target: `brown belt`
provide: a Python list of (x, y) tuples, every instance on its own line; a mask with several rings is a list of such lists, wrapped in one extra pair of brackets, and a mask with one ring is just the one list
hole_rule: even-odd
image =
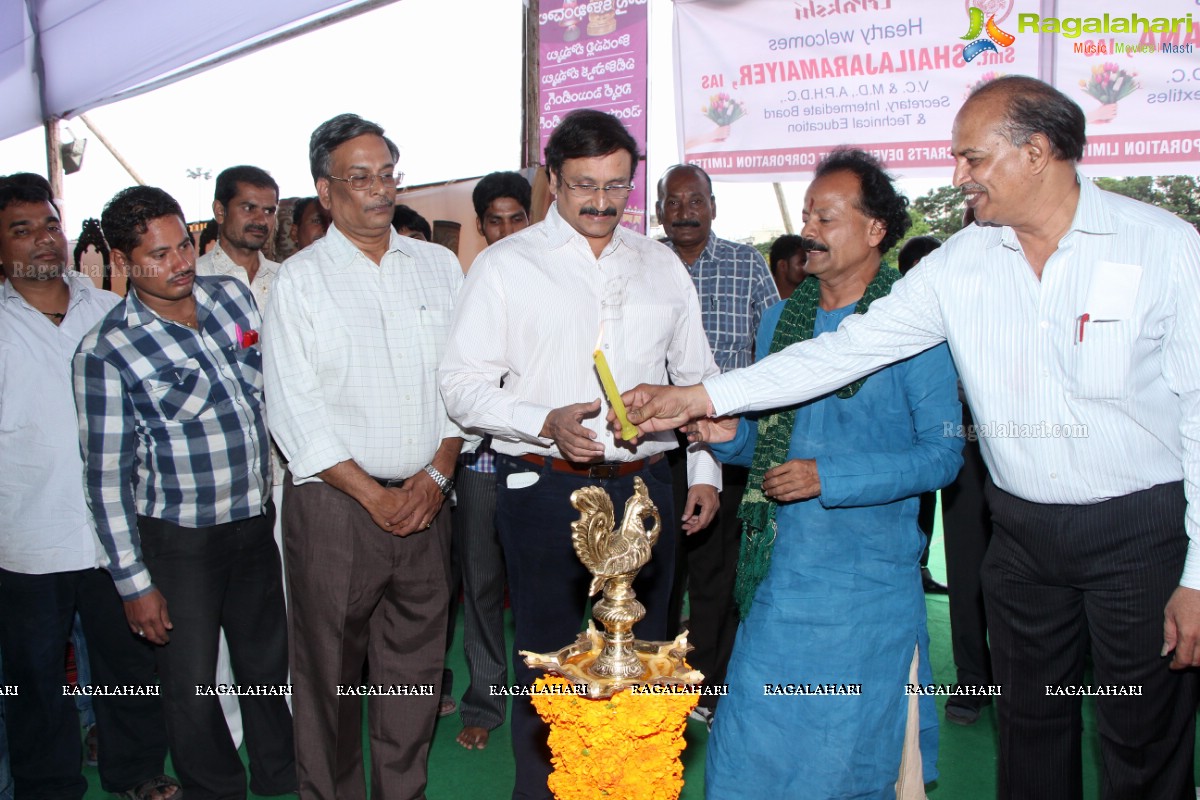
[(628, 476), (662, 460), (664, 456), (660, 453), (638, 461), (595, 464), (581, 464), (551, 457), (529, 454), (518, 456), (522, 460), (540, 467), (549, 465), (553, 470), (596, 479), (613, 479)]

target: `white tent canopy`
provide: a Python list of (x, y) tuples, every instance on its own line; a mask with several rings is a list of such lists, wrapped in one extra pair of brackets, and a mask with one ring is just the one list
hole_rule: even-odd
[[(329, 22), (373, 8), (391, 0), (268, 0), (203, 0), (197, 3), (180, 0), (0, 0), (0, 140), (41, 126), (46, 119), (71, 117), (100, 105), (140, 93), (207, 68), (267, 44)], [(169, 127), (184, 118), (164, 108), (161, 119), (146, 122)]]

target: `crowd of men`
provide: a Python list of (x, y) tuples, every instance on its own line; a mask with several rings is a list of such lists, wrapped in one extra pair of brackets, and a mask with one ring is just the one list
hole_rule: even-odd
[[(714, 234), (717, 204), (710, 176), (693, 164), (670, 167), (655, 187), (665, 245), (620, 225), (641, 153), (620, 120), (596, 110), (568, 114), (550, 137), (544, 157), (553, 202), (536, 224), (528, 180), (514, 172), (480, 179), (472, 199), (485, 250), (465, 268), (413, 209), (397, 204), (399, 150), (378, 124), (343, 113), (313, 131), (308, 159), (317, 195), (294, 205), (290, 235), (297, 251), (281, 265), (263, 254), (276, 228), (280, 187), (260, 167), (232, 166), (215, 181), (213, 248), (199, 256), (179, 204), (163, 190), (137, 185), (107, 203), (100, 226), (128, 291), (122, 299), (68, 269), (67, 242), (47, 183), (27, 174), (0, 179), (0, 561), (0, 640), (8, 748), (16, 798), (80, 798), (86, 790), (76, 709), (63, 692), (63, 651), (78, 613), (92, 662), (101, 788), (137, 800), (232, 800), (297, 792), (304, 799), (424, 798), (435, 720), (456, 710), (445, 660), (461, 593), (469, 684), (458, 704), (461, 746), (481, 750), (508, 715), (502, 685), (529, 686), (537, 675), (518, 653), (553, 651), (573, 640), (585, 617), (589, 576), (570, 545), (573, 490), (599, 484), (620, 509), (640, 478), (663, 513), (661, 534), (633, 587), (647, 611), (634, 634), (658, 641), (690, 629), (691, 663), (729, 694), (706, 697), (693, 715), (709, 726), (707, 797), (921, 798), (938, 773), (934, 698), (903, 691), (932, 681), (921, 569), (920, 495), (961, 481), (966, 403), (976, 424), (1084, 426), (1085, 436), (980, 437), (969, 481), (984, 486), (993, 528), (958, 569), (986, 605), (990, 653), (962, 657), (959, 686), (998, 686), (999, 794), (1013, 800), (1081, 798), (1079, 696), (1049, 690), (1082, 686), (1088, 649), (1097, 684), (1140, 688), (1097, 699), (1105, 798), (1190, 798), (1200, 642), (1200, 519), (1192, 503), (1200, 478), (1200, 235), (1167, 213), (1100, 191), (1078, 173), (1085, 123), (1078, 106), (1042, 81), (1008, 76), (976, 88), (954, 121), (955, 177), (975, 220), (941, 247), (925, 242), (905, 278), (883, 262), (910, 227), (906, 201), (876, 157), (840, 148), (821, 161), (805, 197), (802, 235), (780, 237), (768, 256)], [(547, 728), (525, 697), (512, 703), (513, 800), (549, 800)], [(592, 366), (600, 349), (620, 380), (639, 438), (624, 442)], [(764, 683), (859, 686), (831, 697), (766, 696)], [(983, 703), (958, 698), (955, 722), (974, 722)], [(506, 588), (516, 632), (505, 644)], [(363, 774), (364, 695), (370, 775)]]

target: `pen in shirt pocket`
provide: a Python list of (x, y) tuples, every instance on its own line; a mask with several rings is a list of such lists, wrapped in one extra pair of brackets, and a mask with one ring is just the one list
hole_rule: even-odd
[(1076, 344), (1081, 344), (1084, 338), (1085, 326), (1091, 319), (1090, 314), (1086, 312), (1077, 317), (1078, 329)]

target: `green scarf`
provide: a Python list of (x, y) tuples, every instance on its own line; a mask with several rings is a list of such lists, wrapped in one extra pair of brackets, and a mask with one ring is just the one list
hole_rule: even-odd
[[(794, 407), (759, 418), (757, 441), (746, 488), (738, 512), (744, 525), (738, 563), (734, 595), (742, 619), (748, 616), (756, 590), (767, 574), (777, 532), (776, 515), (778, 504), (762, 492), (764, 473), (786, 461), (796, 413)], [(801, 282), (787, 301), (773, 336), (769, 353), (776, 353), (795, 343), (812, 338), (820, 296), (820, 283), (814, 278)], [(893, 284), (901, 277), (896, 270), (883, 265), (855, 306), (853, 314), (861, 314), (876, 300), (889, 294)], [(836, 396), (843, 399), (853, 397), (866, 381), (862, 378), (837, 391)]]

